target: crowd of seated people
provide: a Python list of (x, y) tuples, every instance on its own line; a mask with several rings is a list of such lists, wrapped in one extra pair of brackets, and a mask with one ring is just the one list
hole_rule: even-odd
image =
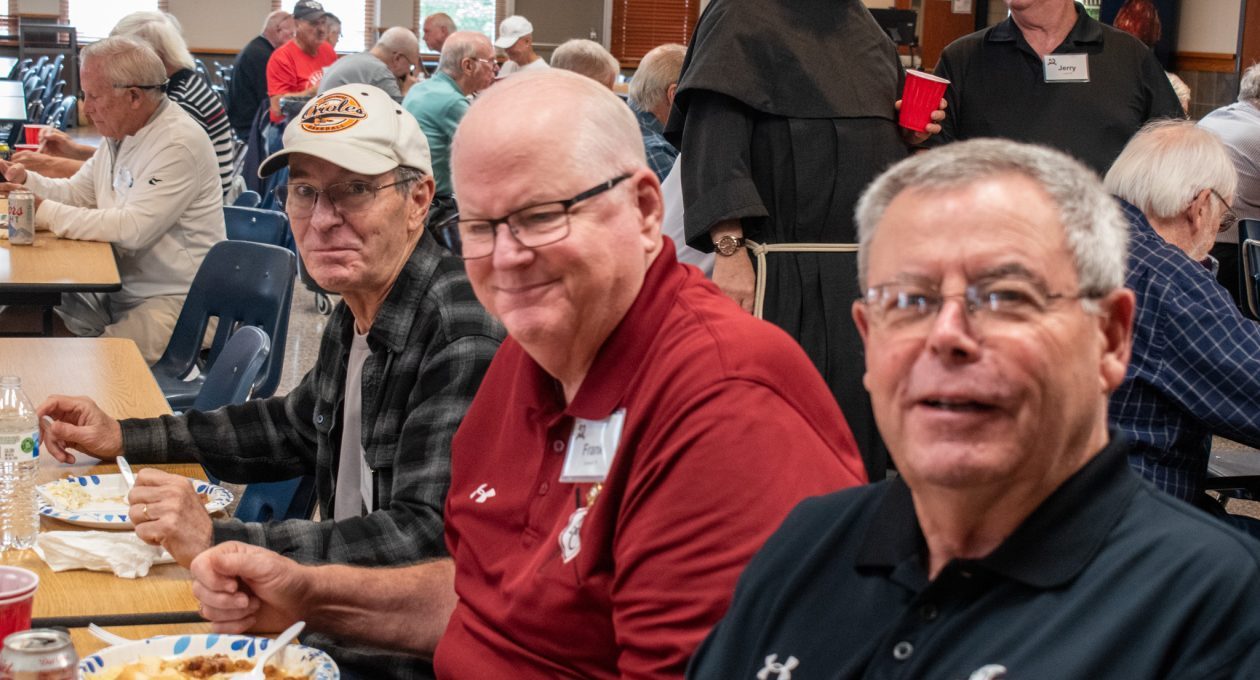
[[(137, 13), (83, 53), (84, 110), (106, 141), (92, 149), (49, 134), (43, 154), (0, 164), (6, 187), (27, 186), (39, 200), (37, 218), (59, 236), (114, 242), (124, 290), (65, 303), (57, 310), (70, 333), (133, 337), (148, 358), (160, 352), (206, 249), (225, 237), (221, 204), (232, 183), (215, 135), (242, 136), (312, 280), (340, 298), (323, 332), (316, 362), (290, 392), (216, 410), (118, 421), (86, 397), (52, 397), (38, 407), (45, 450), (60, 461), (77, 452), (141, 463), (196, 462), (224, 481), (249, 484), (308, 474), (316, 479), (317, 518), (263, 523), (209, 518), (181, 477), (143, 469), (128, 499), (137, 535), (190, 568), (201, 614), (218, 633), (275, 632), (303, 619), (307, 643), (330, 652), (346, 678), (1142, 678), (1260, 677), (1260, 525), (1205, 492), (1213, 435), (1260, 446), (1260, 330), (1216, 279), (1215, 240), (1248, 204), (1247, 108), (1194, 125), (1150, 48), (1068, 0), (1010, 0), (1006, 19), (947, 46), (935, 71), (951, 81), (923, 131), (899, 125), (905, 67), (861, 0), (710, 0), (688, 45), (663, 45), (646, 54), (622, 99), (619, 61), (596, 41), (569, 40), (542, 59), (528, 18), (508, 16), (494, 37), (458, 28), (446, 13), (384, 31), (370, 49), (337, 57), (338, 21), (316, 0), (301, 0), (271, 16), (239, 57), (228, 111), (206, 107), (192, 85), (173, 86), (188, 64), (178, 25), (161, 13)], [(1239, 106), (1260, 105), (1260, 65), (1243, 74)], [(440, 56), (431, 76), (420, 66), (421, 42)], [(687, 250), (712, 258), (710, 273), (683, 262)]]

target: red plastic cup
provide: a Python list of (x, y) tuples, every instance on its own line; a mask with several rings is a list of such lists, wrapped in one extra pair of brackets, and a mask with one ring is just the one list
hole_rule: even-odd
[(35, 573), (18, 567), (0, 566), (0, 640), (15, 632), (29, 629), (31, 625), (33, 601), (38, 585), (39, 579)]
[(39, 124), (29, 124), (29, 123), (24, 126), (25, 143), (28, 144), (38, 145), (40, 132), (43, 129), (50, 126)]
[(38, 144), (14, 144), (14, 151), (32, 151), (36, 152), (40, 149)]
[(930, 74), (915, 70), (907, 70), (898, 123), (903, 127), (923, 133), (931, 122), (931, 113), (939, 108), (941, 100), (950, 81)]

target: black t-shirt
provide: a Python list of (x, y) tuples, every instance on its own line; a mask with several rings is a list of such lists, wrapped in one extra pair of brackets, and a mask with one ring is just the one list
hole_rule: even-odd
[(233, 128), (239, 131), (248, 131), (262, 101), (267, 98), (266, 67), (274, 48), (267, 39), (260, 35), (254, 38), (235, 59), (229, 91), (229, 119)]
[(750, 563), (739, 582), (730, 610), (695, 654), (687, 676), (695, 680), (753, 678), (804, 680), (870, 678), (940, 679), (1159, 678), (1259, 678), (1260, 667), (1260, 543), (1142, 481), (1126, 464), (1127, 445), (1113, 443), (1060, 487), (991, 554), (983, 559), (951, 562), (930, 582), (924, 567), (924, 543), (908, 487), (899, 478), (802, 502)]
[(942, 133), (932, 140), (932, 144), (982, 137), (997, 137), (1047, 145), (1075, 156), (1103, 175), (1132, 136), (1150, 119), (1186, 116), (1163, 69), (1151, 51), (1132, 36), (1090, 18), (1078, 4), (1076, 24), (1054, 54), (1088, 54), (1089, 82), (1046, 82), (1043, 63), (1011, 18), (987, 29), (958, 39), (945, 49), (934, 73), (951, 81), (946, 94), (948, 105)]

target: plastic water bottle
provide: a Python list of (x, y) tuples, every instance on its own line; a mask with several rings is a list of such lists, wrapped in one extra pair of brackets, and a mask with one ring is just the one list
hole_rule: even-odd
[(39, 522), (36, 500), (36, 480), (38, 465), (38, 450), (37, 443), (38, 419), (34, 408), (22, 390), (20, 377), (3, 375), (0, 379), (0, 550), (19, 550), (33, 547), (38, 533)]

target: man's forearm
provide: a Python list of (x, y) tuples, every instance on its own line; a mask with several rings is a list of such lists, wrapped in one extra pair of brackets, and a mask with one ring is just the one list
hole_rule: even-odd
[(311, 587), (303, 613), (312, 629), (348, 639), (431, 658), (455, 606), (454, 575), (453, 561), (448, 558), (400, 568), (372, 569), (333, 565), (312, 568)]

